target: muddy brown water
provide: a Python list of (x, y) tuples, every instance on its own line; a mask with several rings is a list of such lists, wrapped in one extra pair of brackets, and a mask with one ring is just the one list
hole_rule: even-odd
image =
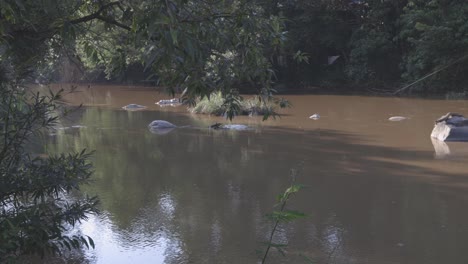
[[(253, 129), (245, 131), (215, 131), (206, 128), (214, 122), (226, 122), (223, 118), (189, 114), (184, 107), (159, 107), (155, 101), (171, 98), (150, 88), (91, 85), (78, 88), (80, 92), (65, 96), (65, 100), (73, 104), (83, 103), (84, 107), (62, 123), (63, 127), (50, 136), (45, 148), (50, 153), (86, 149), (96, 150), (93, 159), (95, 167), (93, 183), (83, 188), (86, 193), (100, 195), (102, 214), (82, 223), (79, 228), (81, 232), (94, 238), (97, 249), (85, 251), (88, 263), (258, 263), (259, 255), (272, 227), (265, 215), (274, 210), (276, 196), (286, 189), (291, 181), (290, 170), (296, 167), (300, 169), (295, 181), (307, 186), (288, 203), (287, 207), (306, 213), (308, 217), (281, 226), (273, 241), (288, 244), (284, 256), (273, 249), (267, 263), (310, 263), (307, 259), (323, 263), (468, 263), (468, 143), (450, 143), (432, 142), (429, 136), (435, 119), (450, 111), (468, 114), (468, 103), (464, 101), (313, 95), (283, 96), (292, 102), (293, 107), (284, 111), (281, 118), (262, 122), (260, 117), (238, 117), (232, 122), (249, 125)], [(191, 127), (175, 129), (164, 135), (152, 134), (146, 126), (156, 118)], [(146, 110), (130, 112), (120, 108), (131, 103), (149, 106)], [(407, 120), (392, 122), (387, 119), (393, 116), (405, 116)], [(320, 120), (308, 119), (314, 113), (320, 114)]]

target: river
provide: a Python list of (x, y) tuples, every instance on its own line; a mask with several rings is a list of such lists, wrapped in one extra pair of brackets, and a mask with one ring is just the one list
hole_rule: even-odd
[[(307, 259), (322, 263), (468, 263), (468, 143), (452, 143), (432, 142), (429, 136), (435, 119), (448, 112), (468, 113), (468, 102), (461, 100), (444, 100), (325, 95), (284, 95), (292, 104), (292, 108), (281, 111), (283, 117), (262, 122), (260, 117), (236, 117), (232, 123), (247, 125), (253, 129), (242, 131), (210, 130), (208, 126), (216, 122), (229, 122), (220, 117), (189, 114), (185, 107), (160, 107), (154, 102), (170, 97), (151, 88), (91, 85), (79, 87), (79, 92), (65, 96), (64, 100), (74, 105), (83, 103), (83, 107), (61, 123), (63, 128), (50, 135), (44, 151), (48, 153), (78, 151), (84, 148), (95, 151), (93, 158), (95, 169), (92, 184), (83, 187), (84, 193), (100, 196), (102, 214), (90, 218), (77, 227), (83, 234), (91, 236), (96, 244), (96, 249), (84, 251), (88, 263), (257, 263), (273, 225), (265, 216), (273, 211), (277, 196), (292, 183), (291, 170), (296, 168), (295, 182), (306, 186), (288, 202), (287, 208), (304, 212), (307, 217), (280, 226), (273, 242), (287, 244), (284, 256), (274, 249), (268, 257), (268, 263), (310, 263)], [(183, 126), (163, 135), (151, 133), (146, 126), (157, 118)], [(125, 111), (121, 107), (131, 103), (146, 105), (147, 109), (140, 111)], [(393, 116), (405, 116), (406, 120), (395, 122), (387, 120)], [(308, 119), (315, 112), (322, 117), (317, 120)]]

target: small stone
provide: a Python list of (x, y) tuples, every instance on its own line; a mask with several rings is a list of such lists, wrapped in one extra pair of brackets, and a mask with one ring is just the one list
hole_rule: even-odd
[(315, 120), (316, 120), (320, 119), (320, 115), (317, 113), (316, 113), (312, 115), (308, 118)]
[(402, 121), (408, 119), (407, 117), (399, 116), (395, 116), (391, 117), (387, 120), (392, 121)]

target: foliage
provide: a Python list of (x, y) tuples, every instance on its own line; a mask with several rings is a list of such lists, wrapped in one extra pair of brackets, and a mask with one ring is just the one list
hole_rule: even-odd
[[(72, 69), (73, 74), (90, 81), (104, 71), (107, 77), (115, 80), (146, 79), (165, 87), (172, 93), (185, 91), (186, 102), (192, 102), (199, 96), (206, 96), (215, 91), (222, 91), (223, 95), (229, 95), (230, 91), (253, 86), (259, 94), (264, 89), (270, 89), (274, 80), (288, 84), (313, 85), (352, 85), (367, 86), (384, 85), (396, 87), (404, 82), (408, 83), (443, 69), (418, 84), (445, 89), (449, 86), (461, 89), (468, 83), (463, 73), (468, 63), (466, 59), (466, 16), (468, 3), (462, 0), (450, 1), (394, 0), (390, 1), (362, 0), (308, 1), (304, 0), (254, 1), (237, 0), (223, 1), (192, 1), (180, 0), (158, 1), (70, 1), (46, 0), (41, 2), (4, 0), (0, 2), (0, 40), (9, 49), (2, 48), (2, 58), (17, 66), (19, 62), (35, 60), (40, 79), (62, 75)], [(336, 62), (329, 64), (326, 60), (331, 56), (340, 56)], [(15, 73), (32, 69), (15, 67)]]
[(233, 117), (236, 115), (262, 115), (265, 117), (273, 116), (274, 117), (278, 116), (277, 110), (278, 106), (282, 108), (290, 107), (290, 103), (286, 100), (282, 98), (277, 98), (267, 101), (262, 101), (261, 96), (255, 96), (246, 100), (242, 97), (238, 95), (233, 95), (223, 96), (220, 91), (198, 101), (195, 106), (188, 108), (192, 113), (201, 114), (206, 114), (222, 116), (223, 115), (230, 117), (229, 114)]
[(38, 139), (39, 133), (44, 129), (50, 129), (60, 117), (55, 114), (58, 109), (57, 102), (60, 98), (60, 94), (41, 95), (29, 93), (17, 87), (12, 87), (2, 83), (0, 87), (0, 192), (0, 262), (12, 260), (17, 256), (23, 254), (38, 254), (59, 253), (64, 249), (78, 248), (83, 245), (95, 247), (91, 238), (67, 233), (68, 229), (87, 217), (88, 214), (96, 212), (97, 199), (93, 197), (73, 198), (69, 196), (79, 189), (80, 184), (86, 183), (91, 175), (91, 164), (87, 161), (90, 154), (85, 151), (66, 155), (51, 156), (46, 158), (31, 154), (28, 146)]
[(398, 30), (398, 19), (406, 0), (388, 1), (372, 0), (367, 2), (368, 6), (360, 8), (361, 19), (359, 28), (354, 29), (350, 41), (349, 63), (346, 67), (346, 73), (352, 81), (360, 83), (384, 83), (391, 84), (400, 78), (399, 62), (400, 64), (399, 48), (400, 42), (394, 37)]
[[(373, 0), (345, 0), (327, 1), (283, 0), (264, 5), (265, 9), (274, 14), (282, 16), (285, 23), (285, 43), (273, 62), (279, 81), (294, 85), (308, 85), (356, 87), (383, 86), (396, 88), (404, 83), (415, 83), (422, 87), (432, 87), (431, 92), (443, 92), (447, 90), (463, 90), (468, 82), (464, 73), (468, 65), (466, 21), (468, 2), (460, 0), (455, 1), (393, 0), (389, 1)], [(305, 53), (309, 59), (296, 61), (298, 51)], [(326, 61), (332, 56), (340, 56), (332, 65)]]
[[(29, 3), (24, 7), (20, 1), (2, 1), (5, 20), (0, 21), (0, 33), (6, 56), (16, 68), (14, 73), (19, 73), (18, 66), (28, 60), (29, 71), (35, 66), (39, 66), (41, 78), (46, 76), (45, 72), (69, 73), (73, 67), (75, 73), (104, 69), (108, 78), (123, 78), (135, 70), (145, 72), (139, 76), (155, 81), (172, 93), (185, 91), (183, 99), (187, 102), (193, 102), (195, 98), (207, 96), (215, 91), (220, 91), (227, 97), (238, 92), (239, 87), (252, 87), (259, 93), (270, 92), (274, 74), (269, 56), (273, 55), (283, 43), (282, 21), (279, 17), (267, 14), (256, 1), (195, 1), (177, 0), (155, 1), (69, 1), (46, 0), (45, 3)], [(34, 19), (30, 20), (23, 15), (26, 10)], [(234, 109), (235, 101), (227, 107)], [(29, 42), (30, 35), (34, 36), (34, 40)], [(20, 50), (29, 50), (25, 54)], [(66, 78), (73, 81), (77, 78)]]
[(338, 71), (342, 72), (341, 65), (327, 65), (328, 56), (337, 56), (346, 57), (348, 52), (348, 41), (352, 32), (354, 16), (347, 6), (343, 1), (311, 1), (301, 0), (295, 1), (283, 0), (277, 1), (275, 6), (271, 5), (268, 9), (273, 13), (282, 16), (285, 22), (285, 34), (283, 35), (285, 44), (274, 62), (275, 68), (280, 82), (305, 85), (318, 84), (326, 79), (331, 80), (338, 81), (342, 79), (342, 74), (335, 72)]
[(262, 260), (262, 264), (266, 262), (270, 249), (273, 248), (277, 249), (280, 253), (284, 255), (283, 249), (288, 246), (286, 245), (288, 244), (274, 243), (274, 236), (280, 223), (288, 223), (295, 220), (302, 218), (306, 216), (304, 213), (298, 211), (290, 210), (286, 210), (286, 205), (289, 200), (291, 196), (299, 192), (304, 186), (299, 184), (295, 184), (294, 182), (298, 172), (296, 169), (291, 170), (291, 175), (293, 182), (290, 187), (287, 188), (283, 194), (278, 195), (277, 199), (279, 210), (274, 211), (267, 216), (274, 224), (268, 241), (265, 243), (267, 247), (263, 256)]
[[(468, 21), (465, 19), (468, 14), (468, 3), (462, 0), (452, 1), (424, 1), (414, 0), (409, 2), (401, 19), (403, 27), (400, 33), (400, 37), (407, 42), (407, 45), (403, 63), (404, 71), (403, 78), (408, 81), (413, 80), (440, 69), (444, 68), (444, 70), (419, 84), (426, 85), (430, 84), (434, 90), (447, 89), (447, 85), (460, 89), (466, 89), (466, 85), (468, 81), (467, 77), (465, 73), (468, 66)], [(446, 66), (451, 66), (445, 70)]]

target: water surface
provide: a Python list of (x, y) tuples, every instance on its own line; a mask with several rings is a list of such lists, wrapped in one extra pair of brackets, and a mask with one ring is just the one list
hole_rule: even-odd
[[(435, 119), (448, 112), (468, 113), (468, 104), (464, 101), (453, 101), (351, 96), (299, 95), (285, 96), (294, 106), (282, 112), (282, 118), (261, 122), (261, 117), (238, 117), (233, 122), (248, 125), (253, 129), (244, 131), (217, 131), (206, 128), (214, 122), (226, 122), (223, 118), (189, 114), (184, 107), (159, 107), (155, 102), (169, 97), (152, 89), (139, 87), (98, 86), (92, 85), (64, 98), (72, 104), (82, 103), (86, 106), (61, 124), (64, 128), (52, 135), (46, 147), (47, 152), (80, 150), (84, 148), (95, 150), (93, 161), (95, 165), (94, 183), (84, 188), (85, 192), (99, 195), (103, 213), (80, 225), (81, 232), (94, 238), (97, 248), (86, 252), (89, 263), (255, 263), (272, 227), (265, 215), (273, 210), (276, 196), (287, 188), (291, 181), (291, 168), (301, 168), (296, 181), (306, 186), (287, 206), (307, 214), (306, 218), (281, 226), (274, 242), (288, 244), (285, 257), (274, 250), (269, 257), (269, 263), (307, 263), (306, 258), (322, 263), (468, 263), (468, 183), (467, 170), (468, 146), (464, 143), (433, 143), (429, 137)], [(188, 127), (175, 129), (164, 135), (152, 134), (146, 126), (157, 118)], [(120, 108), (131, 103), (148, 106), (146, 110), (129, 112)], [(407, 120), (392, 122), (387, 119), (392, 116), (405, 116)], [(320, 113), (320, 120), (308, 119), (314, 113)]]

